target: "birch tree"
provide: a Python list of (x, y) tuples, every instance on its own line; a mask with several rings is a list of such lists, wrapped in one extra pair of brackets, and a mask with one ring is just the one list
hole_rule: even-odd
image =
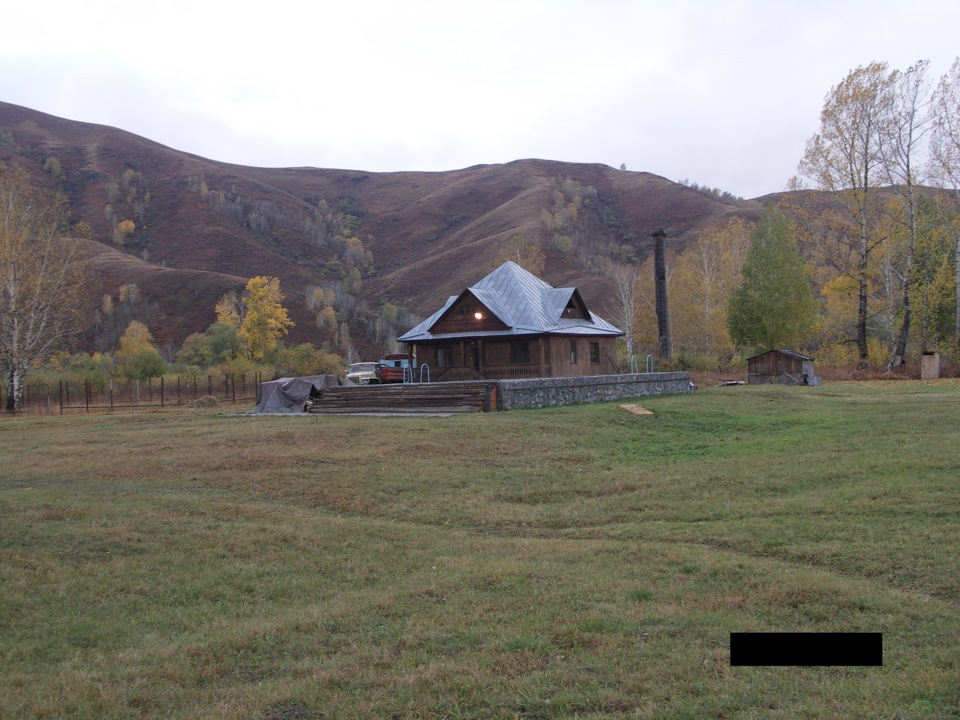
[(5, 371), (8, 388), (7, 409), (13, 412), (21, 408), (25, 380), (30, 368), (70, 342), (80, 327), (83, 309), (84, 268), (78, 243), (64, 237), (68, 215), (67, 201), (63, 196), (47, 193), (32, 186), (22, 171), (0, 165), (0, 365)]
[(611, 273), (615, 292), (615, 317), (625, 333), (626, 355), (629, 362), (634, 352), (634, 325), (636, 321), (638, 296), (637, 283), (639, 272), (635, 265), (617, 266)]
[(872, 252), (882, 240), (874, 231), (878, 215), (876, 191), (882, 168), (880, 134), (882, 118), (887, 108), (889, 95), (889, 80), (886, 63), (874, 62), (864, 67), (857, 67), (827, 95), (820, 117), (820, 129), (807, 143), (805, 154), (799, 165), (800, 174), (812, 180), (819, 189), (835, 193), (854, 222), (858, 255), (856, 278), (858, 292), (856, 338), (860, 364), (865, 365), (868, 356), (867, 335), (869, 282), (868, 267)]
[(680, 346), (703, 353), (715, 353), (718, 357), (732, 353), (733, 346), (727, 327), (727, 307), (731, 295), (741, 282), (741, 270), (750, 247), (751, 225), (738, 218), (710, 226), (677, 258), (670, 288), (674, 336)]
[[(930, 166), (932, 175), (945, 187), (951, 189), (956, 202), (960, 206), (960, 57), (958, 57), (947, 74), (942, 77), (936, 89), (932, 106), (933, 125), (930, 143)], [(960, 344), (960, 232), (955, 221), (947, 225), (952, 228), (955, 251), (955, 287), (956, 297), (954, 335), (955, 343)]]
[(930, 88), (926, 75), (930, 61), (921, 61), (904, 72), (896, 71), (889, 78), (889, 104), (881, 125), (880, 139), (882, 163), (887, 181), (894, 189), (905, 214), (902, 221), (906, 229), (907, 237), (900, 277), (901, 322), (894, 349), (892, 365), (898, 366), (904, 363), (912, 318), (911, 288), (914, 255), (917, 247), (917, 199), (916, 188), (920, 166), (918, 158), (921, 143), (929, 127), (928, 105), (930, 98)]

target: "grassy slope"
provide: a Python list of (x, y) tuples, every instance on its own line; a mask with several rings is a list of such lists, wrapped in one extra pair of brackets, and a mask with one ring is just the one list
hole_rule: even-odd
[[(179, 413), (0, 422), (0, 717), (292, 718), (351, 717), (960, 718), (960, 557), (960, 444), (960, 382), (931, 384), (829, 385), (820, 389), (724, 388), (643, 401), (656, 417), (631, 416), (611, 404), (448, 418), (244, 418)], [(727, 655), (730, 631), (883, 631), (883, 668), (730, 668)]]

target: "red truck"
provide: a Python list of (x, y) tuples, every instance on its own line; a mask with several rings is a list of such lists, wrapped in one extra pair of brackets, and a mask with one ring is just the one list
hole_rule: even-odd
[[(381, 379), (382, 383), (402, 383), (404, 380), (405, 371), (412, 380), (413, 378), (413, 370), (415, 366), (415, 361), (408, 353), (393, 353), (384, 355), (379, 359)], [(405, 370), (405, 368), (410, 368), (410, 370)]]

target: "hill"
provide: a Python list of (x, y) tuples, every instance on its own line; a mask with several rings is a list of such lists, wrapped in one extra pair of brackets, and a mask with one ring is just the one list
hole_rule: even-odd
[[(430, 314), (444, 299), (480, 278), (506, 241), (517, 235), (539, 246), (547, 257), (543, 277), (554, 286), (578, 286), (593, 308), (605, 306), (612, 287), (603, 270), (611, 263), (640, 262), (651, 252), (650, 231), (663, 226), (678, 250), (714, 221), (734, 215), (756, 216), (759, 201), (728, 205), (693, 189), (652, 174), (613, 169), (607, 166), (528, 159), (442, 172), (373, 173), (342, 169), (242, 167), (191, 155), (114, 128), (64, 119), (0, 102), (0, 162), (21, 165), (36, 180), (67, 193), (76, 220), (87, 220), (101, 248), (90, 254), (100, 280), (92, 294), (117, 296), (120, 284), (137, 284), (148, 324), (161, 344), (173, 349), (191, 332), (201, 331), (213, 320), (215, 299), (255, 275), (279, 276), (295, 327), (290, 341), (330, 342), (342, 352), (350, 341), (363, 353), (372, 353), (391, 333), (412, 324), (411, 316)], [(316, 289), (326, 290), (337, 312), (338, 323), (318, 327)], [(92, 314), (90, 339), (104, 350), (115, 333), (104, 327), (103, 318)], [(383, 313), (384, 303), (401, 308), (399, 313)]]

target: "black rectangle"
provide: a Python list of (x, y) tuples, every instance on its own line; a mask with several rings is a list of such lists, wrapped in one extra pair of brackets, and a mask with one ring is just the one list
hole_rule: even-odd
[(731, 632), (730, 637), (730, 666), (882, 666), (882, 633), (829, 633), (747, 632), (743, 633)]

